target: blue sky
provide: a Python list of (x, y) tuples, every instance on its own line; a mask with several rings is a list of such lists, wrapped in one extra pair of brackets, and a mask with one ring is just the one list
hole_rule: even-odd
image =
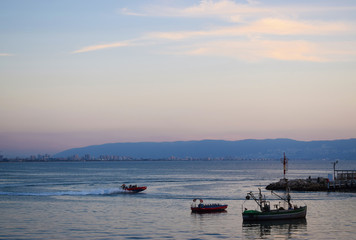
[(112, 142), (165, 141), (212, 139), (236, 140), (251, 138), (291, 138), (299, 140), (318, 140), (351, 138), (356, 136), (356, 3), (352, 1), (236, 1), (229, 0), (201, 1), (180, 1), (174, 0), (146, 1), (41, 1), (1, 0), (0, 5), (0, 150), (2, 155), (9, 156), (43, 153), (54, 153), (68, 148)]

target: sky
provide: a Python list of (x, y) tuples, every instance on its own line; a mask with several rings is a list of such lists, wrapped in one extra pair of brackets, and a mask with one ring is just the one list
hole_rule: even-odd
[(215, 139), (228, 140), (289, 138), (302, 141), (356, 138), (356, 1), (310, 0), (291, 1), (287, 0), (206, 0), (202, 1), (186, 0), (107, 0), (103, 1), (85, 0), (0, 0), (0, 156), (19, 156), (56, 153), (71, 148), (117, 142), (149, 142)]

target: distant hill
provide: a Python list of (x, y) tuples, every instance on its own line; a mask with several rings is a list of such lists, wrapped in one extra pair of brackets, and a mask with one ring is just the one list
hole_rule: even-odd
[(321, 141), (298, 141), (290, 139), (277, 139), (255, 140), (249, 140), (230, 141), (218, 140), (187, 141), (167, 142), (148, 142), (126, 143), (112, 143), (71, 149), (55, 154), (54, 157), (67, 157), (75, 155), (82, 156), (89, 154), (94, 157), (98, 157), (101, 155), (106, 155), (125, 156), (134, 158), (157, 159), (164, 159), (172, 157), (184, 158), (188, 157), (197, 158), (213, 158), (224, 157), (247, 158), (256, 159), (260, 158), (277, 159), (281, 158), (284, 151), (289, 158), (298, 159), (330, 159), (356, 160), (356, 139)]

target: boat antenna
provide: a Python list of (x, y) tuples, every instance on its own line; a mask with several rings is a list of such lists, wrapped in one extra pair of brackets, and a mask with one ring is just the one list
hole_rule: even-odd
[(285, 176), (288, 169), (288, 157), (287, 159), (284, 151), (284, 155), (283, 159), (281, 159), (282, 164), (283, 162), (283, 168), (284, 180), (286, 180), (286, 177)]

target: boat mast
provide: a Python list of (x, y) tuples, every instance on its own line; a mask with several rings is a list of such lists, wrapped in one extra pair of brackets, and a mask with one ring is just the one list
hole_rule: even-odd
[(283, 162), (283, 168), (284, 180), (286, 180), (286, 177), (285, 176), (288, 169), (287, 170), (288, 166), (288, 158), (286, 158), (285, 152), (284, 155), (283, 159), (280, 160)]
[(288, 157), (287, 159), (284, 151), (283, 157), (284, 158), (280, 160), (283, 162), (283, 170), (284, 178), (283, 178), (285, 182), (286, 186), (286, 196), (287, 197), (283, 198), (279, 196), (275, 193), (272, 190), (272, 194), (273, 194), (279, 197), (283, 200), (287, 202), (288, 203), (288, 207), (291, 208), (291, 202), (290, 204), (291, 198), (289, 192), (290, 191), (288, 185), (288, 179), (286, 179), (286, 173), (288, 169)]

